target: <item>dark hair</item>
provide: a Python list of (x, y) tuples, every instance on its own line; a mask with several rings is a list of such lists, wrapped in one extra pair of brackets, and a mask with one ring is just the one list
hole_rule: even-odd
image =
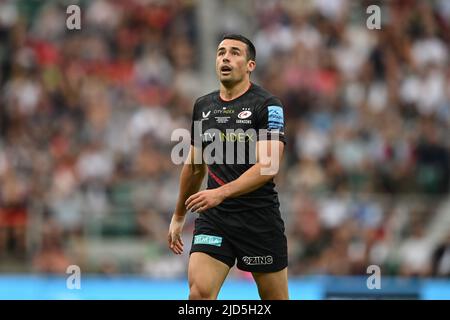
[(256, 51), (255, 47), (251, 41), (249, 39), (242, 35), (236, 34), (227, 34), (223, 36), (222, 41), (226, 39), (236, 40), (245, 43), (247, 46), (247, 56), (248, 60), (251, 60), (256, 61)]

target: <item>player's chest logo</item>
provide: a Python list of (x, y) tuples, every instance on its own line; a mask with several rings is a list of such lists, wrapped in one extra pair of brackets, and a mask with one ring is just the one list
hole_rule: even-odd
[(235, 110), (231, 108), (224, 107), (213, 110), (213, 113), (215, 117), (216, 123), (221, 124), (226, 124), (234, 114), (235, 112)]
[(203, 111), (202, 114), (203, 119), (207, 119), (211, 112), (211, 110), (207, 112)]
[(252, 112), (250, 111), (243, 111), (239, 113), (238, 116), (239, 119), (246, 119), (251, 116)]
[(240, 119), (246, 119), (252, 115), (252, 112), (250, 111), (241, 111), (243, 112), (239, 112), (238, 117)]
[(242, 108), (242, 111), (239, 112), (237, 116), (236, 123), (243, 124), (251, 124), (252, 122), (252, 120), (248, 118), (250, 118), (252, 114), (252, 113), (250, 110), (250, 108)]

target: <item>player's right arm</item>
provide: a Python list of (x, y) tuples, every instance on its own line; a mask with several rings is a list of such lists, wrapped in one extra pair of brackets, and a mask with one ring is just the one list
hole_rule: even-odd
[(198, 154), (202, 150), (192, 145), (191, 146), (187, 159), (181, 170), (180, 179), (179, 196), (178, 196), (176, 208), (173, 214), (169, 228), (168, 237), (168, 243), (171, 250), (176, 254), (181, 254), (183, 251), (183, 242), (181, 238), (182, 229), (184, 225), (186, 212), (187, 212), (185, 201), (192, 195), (196, 193), (200, 190), (203, 180), (207, 171), (205, 163), (196, 163), (195, 159), (199, 159)]

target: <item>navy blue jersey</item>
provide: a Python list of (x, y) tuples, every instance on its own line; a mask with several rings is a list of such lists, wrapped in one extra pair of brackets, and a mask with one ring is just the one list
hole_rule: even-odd
[[(283, 106), (280, 100), (264, 89), (252, 83), (249, 89), (242, 95), (230, 101), (222, 101), (218, 90), (197, 99), (194, 106), (191, 130), (191, 144), (201, 148), (208, 167), (208, 189), (213, 189), (237, 179), (255, 163), (256, 157), (255, 151), (256, 141), (276, 139), (285, 143)], [(225, 211), (238, 211), (279, 205), (278, 197), (273, 179), (256, 190), (238, 197), (226, 199), (216, 208)], [(222, 148), (217, 148), (219, 143)]]

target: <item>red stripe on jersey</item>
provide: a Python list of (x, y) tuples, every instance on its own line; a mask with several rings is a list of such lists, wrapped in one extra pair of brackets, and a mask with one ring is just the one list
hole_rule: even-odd
[(208, 168), (208, 172), (211, 177), (220, 185), (224, 185), (226, 183), (217, 176)]

